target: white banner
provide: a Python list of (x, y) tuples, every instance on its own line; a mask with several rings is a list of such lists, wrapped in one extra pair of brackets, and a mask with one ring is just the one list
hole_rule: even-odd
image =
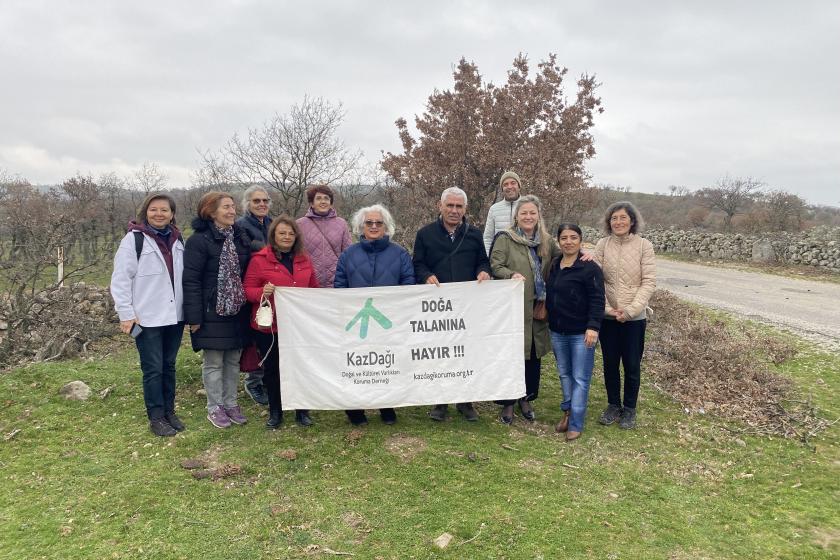
[(283, 409), (344, 410), (520, 398), (525, 394), (523, 342), (523, 282), (514, 280), (442, 284), (350, 289), (277, 288), (274, 297), (279, 329), (277, 340)]

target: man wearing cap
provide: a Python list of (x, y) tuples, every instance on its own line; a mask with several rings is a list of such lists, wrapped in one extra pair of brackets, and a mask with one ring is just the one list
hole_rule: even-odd
[(519, 177), (514, 171), (507, 171), (502, 176), (499, 183), (503, 194), (503, 199), (493, 204), (489, 210), (485, 226), (483, 238), (486, 253), (489, 255), (491, 246), (496, 234), (510, 227), (513, 222), (514, 209), (517, 201), (519, 200), (521, 191), (521, 182)]
[[(490, 269), (489, 260), (484, 248), (480, 231), (466, 221), (467, 195), (461, 188), (451, 187), (443, 191), (439, 204), (440, 216), (437, 220), (423, 227), (417, 232), (414, 247), (413, 262), (416, 282), (420, 284), (433, 284), (438, 285), (449, 282), (482, 281), (490, 279)], [(477, 421), (478, 414), (470, 401), (456, 404), (456, 409), (469, 421)], [(435, 421), (445, 421), (448, 409), (448, 404), (437, 404), (428, 415)]]

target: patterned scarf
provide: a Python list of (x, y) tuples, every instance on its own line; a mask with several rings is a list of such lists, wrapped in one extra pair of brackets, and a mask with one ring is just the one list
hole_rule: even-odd
[(527, 236), (519, 227), (508, 229), (508, 234), (514, 242), (526, 246), (529, 250), (529, 260), (534, 277), (535, 291), (535, 299), (543, 302), (546, 298), (546, 287), (541, 268), (542, 262), (536, 251), (540, 244), (540, 232), (537, 228), (533, 239), (528, 238)]
[(220, 316), (232, 316), (237, 314), (245, 302), (245, 294), (240, 275), (241, 271), (238, 258), (233, 239), (233, 227), (219, 228), (214, 226), (225, 238), (220, 255), (219, 269), (217, 279), (217, 292), (216, 313)]

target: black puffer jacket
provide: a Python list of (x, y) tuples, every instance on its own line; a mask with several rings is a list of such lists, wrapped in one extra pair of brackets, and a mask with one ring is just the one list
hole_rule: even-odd
[(263, 248), (267, 244), (268, 229), (272, 219), (267, 215), (262, 222), (250, 212), (246, 212), (244, 216), (236, 220), (236, 225), (245, 230), (250, 239), (250, 247), (253, 254)]
[[(185, 245), (183, 278), (184, 310), (185, 321), (188, 325), (199, 324), (200, 329), (190, 336), (194, 352), (205, 349), (220, 350), (229, 350), (243, 347), (247, 341), (249, 319), (246, 305), (236, 316), (219, 316), (216, 312), (217, 283), (221, 252), (225, 237), (213, 225), (212, 221), (195, 218), (192, 223), (194, 232), (187, 240)], [(250, 245), (251, 240), (246, 231), (234, 225), (234, 239), (241, 273), (240, 277), (244, 276), (251, 253)]]

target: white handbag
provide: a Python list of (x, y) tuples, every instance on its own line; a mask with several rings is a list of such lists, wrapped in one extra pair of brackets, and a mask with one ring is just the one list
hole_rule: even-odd
[(272, 308), (268, 299), (264, 294), (261, 298), (260, 303), (255, 315), (255, 321), (258, 326), (262, 328), (270, 328), (273, 323), (273, 317)]

